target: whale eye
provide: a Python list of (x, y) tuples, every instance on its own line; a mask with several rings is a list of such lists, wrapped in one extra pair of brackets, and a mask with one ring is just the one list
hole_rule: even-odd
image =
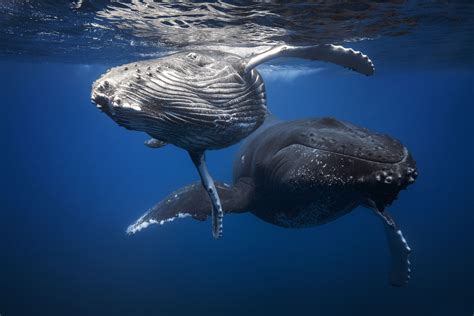
[(194, 53), (196, 52), (191, 52), (186, 55), (188, 62), (200, 67), (204, 67), (216, 61), (212, 58), (204, 54)]
[(188, 54), (187, 57), (193, 60), (195, 60), (199, 57), (198, 56), (196, 53), (192, 52)]

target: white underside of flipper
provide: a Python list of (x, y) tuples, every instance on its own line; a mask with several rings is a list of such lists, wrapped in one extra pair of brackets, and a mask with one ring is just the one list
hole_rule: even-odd
[(172, 222), (176, 219), (190, 217), (193, 215), (187, 213), (181, 212), (176, 215), (176, 216), (163, 219), (159, 220), (157, 220), (153, 218), (148, 218), (150, 211), (148, 211), (142, 216), (133, 224), (128, 227), (126, 231), (127, 234), (134, 234), (146, 228), (151, 225), (155, 224), (162, 225), (168, 222)]
[(384, 225), (387, 240), (391, 256), (391, 260), (390, 283), (395, 286), (402, 286), (408, 283), (410, 276), (410, 264), (409, 257), (411, 250), (406, 241), (400, 229), (399, 230), (391, 216), (385, 211), (381, 212), (374, 210), (375, 213), (381, 218)]
[(333, 63), (353, 70), (368, 76), (373, 74), (375, 69), (373, 64), (369, 57), (355, 50), (341, 46), (329, 44), (330, 45), (300, 46), (293, 46), (285, 45), (277, 46), (259, 54), (257, 54), (244, 60), (244, 69), (247, 72), (256, 67), (256, 66), (269, 60), (281, 57), (289, 57), (323, 61)]

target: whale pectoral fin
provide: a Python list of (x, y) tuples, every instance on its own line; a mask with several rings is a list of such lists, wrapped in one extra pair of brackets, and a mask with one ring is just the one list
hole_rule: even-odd
[(150, 139), (145, 141), (144, 144), (146, 146), (150, 148), (154, 148), (154, 149), (163, 147), (167, 145), (169, 143), (164, 142), (154, 138), (152, 138)]
[(312, 60), (318, 60), (333, 63), (353, 70), (368, 76), (373, 75), (375, 69), (371, 60), (365, 55), (358, 51), (341, 46), (329, 44), (327, 45), (303, 46), (290, 46), (286, 45), (278, 46), (259, 54), (252, 56), (244, 61), (244, 69), (247, 72), (254, 68), (258, 65), (272, 59), (282, 57), (287, 57), (300, 58)]
[(189, 152), (191, 158), (197, 169), (201, 179), (202, 185), (206, 191), (210, 199), (212, 207), (212, 231), (213, 237), (217, 239), (222, 237), (223, 231), (223, 211), (221, 201), (216, 188), (214, 181), (209, 173), (205, 159), (205, 152), (199, 153)]
[(390, 283), (394, 286), (402, 286), (409, 282), (410, 276), (410, 264), (409, 257), (411, 250), (406, 241), (401, 231), (397, 226), (393, 219), (387, 211), (381, 212), (377, 210), (373, 211), (381, 218), (384, 225), (387, 240), (391, 256), (391, 262)]
[[(174, 221), (176, 219), (189, 217), (201, 221), (205, 221), (211, 214), (211, 204), (210, 199), (206, 191), (200, 182), (195, 182), (173, 192), (150, 209), (133, 224), (128, 227), (127, 234), (133, 234), (138, 232), (152, 224), (158, 224), (162, 225), (168, 222)], [(234, 186), (230, 186), (224, 183), (216, 182), (215, 186), (221, 199), (223, 208), (226, 213), (241, 213), (248, 210), (254, 187), (250, 179), (244, 178), (238, 181)]]
[(205, 220), (210, 212), (210, 204), (208, 199), (206, 199), (206, 194), (200, 183), (196, 182), (183, 188), (176, 190), (150, 209), (133, 224), (128, 227), (126, 231), (129, 234), (133, 234), (138, 232), (152, 224), (157, 224), (162, 225), (165, 223), (173, 221), (178, 218), (192, 217), (198, 220)]

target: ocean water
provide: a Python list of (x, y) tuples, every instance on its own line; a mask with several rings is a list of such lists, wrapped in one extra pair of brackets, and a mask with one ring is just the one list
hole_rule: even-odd
[[(436, 315), (472, 315), (474, 311), (474, 197), (473, 184), (474, 8), (470, 1), (401, 1), (231, 2), (160, 3), (149, 1), (8, 1), (0, 1), (0, 123), (1, 165), (0, 187), (0, 315)], [(204, 45), (236, 50), (260, 49), (282, 43), (296, 44), (339, 43), (362, 51), (372, 58), (377, 73), (369, 78), (325, 63), (279, 60), (259, 67), (266, 83), (269, 110), (283, 120), (330, 116), (394, 136), (407, 146), (416, 161), (420, 176), (389, 208), (412, 249), (412, 279), (404, 288), (391, 287), (388, 282), (389, 256), (382, 225), (368, 210), (360, 208), (334, 222), (308, 229), (285, 229), (267, 224), (250, 214), (225, 216), (223, 239), (212, 239), (210, 223), (184, 219), (161, 226), (155, 225), (131, 237), (124, 230), (150, 207), (171, 192), (199, 178), (186, 152), (170, 145), (155, 151), (142, 145), (147, 135), (122, 129), (90, 103), (91, 83), (111, 66)], [(214, 179), (230, 182), (233, 159), (239, 144), (228, 148), (207, 153), (209, 167)]]

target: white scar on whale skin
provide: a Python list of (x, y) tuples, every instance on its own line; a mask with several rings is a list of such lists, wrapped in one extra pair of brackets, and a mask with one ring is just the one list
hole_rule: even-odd
[(168, 222), (172, 222), (173, 221), (177, 218), (184, 218), (192, 216), (191, 214), (179, 212), (177, 216), (162, 220), (158, 221), (152, 218), (148, 220), (144, 221), (142, 220), (150, 213), (148, 212), (142, 216), (133, 224), (128, 227), (126, 231), (126, 233), (130, 235), (138, 232), (144, 229), (153, 224), (157, 224), (162, 225)]

